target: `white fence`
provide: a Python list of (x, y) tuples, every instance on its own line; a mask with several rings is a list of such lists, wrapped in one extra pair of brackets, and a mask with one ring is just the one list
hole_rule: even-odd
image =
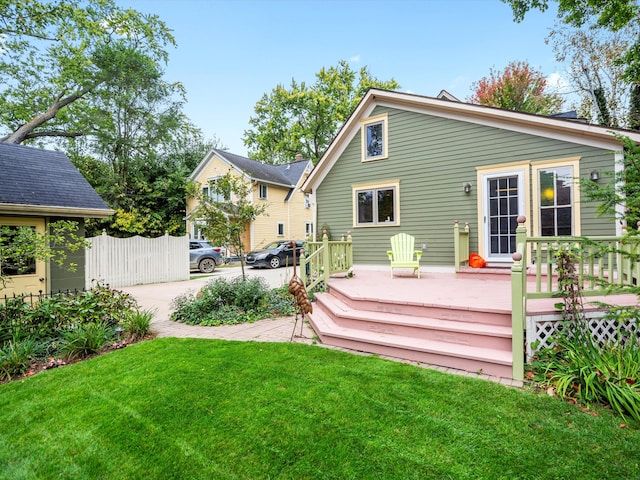
[(104, 233), (99, 236), (86, 239), (91, 243), (91, 248), (87, 249), (85, 255), (85, 287), (89, 289), (96, 280), (114, 287), (185, 280), (189, 280), (189, 245), (188, 236), (178, 237), (172, 237), (167, 234), (161, 237), (151, 239), (137, 236), (128, 238), (116, 238), (108, 236)]

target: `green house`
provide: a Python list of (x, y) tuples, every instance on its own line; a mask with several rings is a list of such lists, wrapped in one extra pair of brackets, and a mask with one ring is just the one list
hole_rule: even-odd
[(619, 235), (623, 228), (613, 217), (605, 218), (597, 216), (596, 205), (582, 200), (578, 179), (606, 182), (617, 168), (622, 168), (622, 146), (616, 135), (625, 135), (640, 143), (640, 133), (592, 125), (576, 119), (535, 115), (464, 103), (443, 95), (436, 98), (371, 88), (341, 129), (302, 187), (305, 192), (313, 194), (315, 231), (320, 236), (325, 225), (333, 235), (352, 232), (354, 263), (360, 265), (388, 265), (389, 237), (401, 232), (415, 236), (417, 248), (425, 250), (420, 264), (427, 269), (447, 271), (454, 268), (454, 221), (470, 226), (470, 251), (479, 253), (491, 266), (508, 265), (515, 247), (515, 230), (518, 216), (525, 215), (527, 230), (535, 236), (576, 235)]

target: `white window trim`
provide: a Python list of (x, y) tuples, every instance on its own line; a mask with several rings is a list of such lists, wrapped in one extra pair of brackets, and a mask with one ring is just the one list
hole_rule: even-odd
[[(400, 226), (400, 189), (400, 180), (390, 180), (392, 181), (372, 183), (352, 185), (352, 220), (353, 228), (366, 228), (377, 227)], [(358, 213), (357, 208), (358, 204), (357, 199), (357, 192), (365, 190), (372, 190), (383, 189), (386, 188), (392, 188), (395, 190), (394, 207), (394, 213), (395, 221), (382, 223), (360, 224), (358, 222)]]
[[(374, 161), (388, 158), (388, 115), (387, 113), (371, 117), (361, 120), (361, 161), (364, 162)], [(383, 154), (375, 157), (367, 157), (366, 151), (367, 151), (366, 145), (367, 137), (366, 132), (368, 126), (378, 123), (382, 123), (383, 137)]]
[[(279, 237), (283, 237), (285, 234), (285, 226), (284, 222), (278, 222), (277, 225), (277, 234), (275, 234)], [(283, 233), (280, 233), (281, 232)]]
[[(258, 187), (259, 199), (264, 200), (268, 199), (268, 187), (266, 184), (260, 183), (259, 182)], [(262, 194), (262, 190), (264, 187), (264, 195)]]
[(571, 157), (541, 162), (532, 162), (531, 167), (532, 167), (533, 211), (533, 218), (532, 227), (534, 236), (541, 236), (540, 227), (540, 209), (539, 186), (539, 171), (552, 168), (569, 166), (573, 168), (572, 197), (572, 236), (581, 236), (580, 186), (579, 182), (580, 174), (580, 157)]

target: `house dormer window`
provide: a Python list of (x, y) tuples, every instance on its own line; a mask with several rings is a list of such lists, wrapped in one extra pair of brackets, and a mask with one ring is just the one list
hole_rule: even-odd
[(362, 153), (362, 162), (383, 159), (388, 157), (388, 114), (383, 114), (366, 119), (361, 121)]
[(262, 199), (267, 199), (268, 191), (267, 185), (263, 184), (259, 184), (259, 198)]

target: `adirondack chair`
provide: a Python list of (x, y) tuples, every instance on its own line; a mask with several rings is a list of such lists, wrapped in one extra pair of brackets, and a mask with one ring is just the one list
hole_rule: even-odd
[(393, 278), (393, 268), (413, 268), (413, 273), (417, 273), (420, 279), (420, 273), (419, 262), (422, 255), (422, 250), (414, 250), (415, 238), (412, 236), (404, 233), (400, 233), (391, 237), (391, 250), (387, 252), (391, 265), (391, 278)]

